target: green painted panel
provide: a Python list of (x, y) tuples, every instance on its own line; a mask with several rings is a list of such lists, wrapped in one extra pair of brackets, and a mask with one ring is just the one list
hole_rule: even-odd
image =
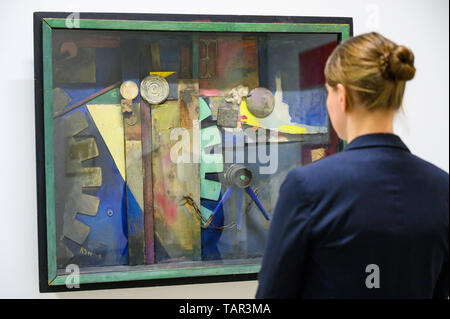
[[(345, 38), (348, 38), (349, 25), (345, 24), (314, 24), (292, 23), (243, 23), (221, 22), (189, 22), (167, 21), (147, 21), (125, 20), (103, 20), (81, 19), (79, 25), (80, 29), (103, 29), (126, 30), (148, 30), (171, 31), (210, 31), (233, 32), (313, 32), (336, 33), (343, 33), (343, 39), (346, 32)], [(68, 28), (65, 19), (57, 18), (48, 18), (44, 20), (52, 27), (57, 28)]]
[[(213, 211), (203, 206), (201, 206), (201, 210), (202, 218), (203, 216), (204, 220), (208, 220), (211, 216), (213, 212)], [(203, 225), (204, 227), (205, 223), (202, 219), (202, 227)]]
[(211, 115), (212, 114), (210, 109), (208, 105), (205, 100), (201, 97), (199, 97), (199, 121), (201, 121), (205, 119)]
[(207, 147), (213, 146), (222, 143), (222, 138), (221, 133), (217, 126), (210, 126), (203, 129), (201, 129), (201, 147), (203, 150)]
[(88, 102), (88, 104), (93, 104), (91, 105), (98, 104), (121, 104), (121, 100), (120, 89), (121, 88), (117, 87), (110, 90)]
[[(177, 269), (164, 269), (156, 270), (134, 271), (113, 272), (105, 273), (80, 274), (80, 284), (107, 282), (127, 281), (138, 280), (161, 279), (206, 276), (224, 275), (235, 274), (247, 274), (258, 273), (261, 266), (258, 264), (248, 264), (246, 265), (218, 266), (210, 267), (185, 268)], [(68, 276), (58, 276), (52, 283), (52, 285), (64, 285), (67, 277)]]
[(201, 198), (216, 201), (219, 199), (221, 190), (221, 185), (223, 185), (219, 182), (202, 178), (200, 180), (200, 191), (201, 189), (200, 196)]

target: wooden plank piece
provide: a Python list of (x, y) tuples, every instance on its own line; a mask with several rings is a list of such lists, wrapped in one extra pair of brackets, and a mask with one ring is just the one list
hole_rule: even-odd
[(145, 242), (145, 248), (146, 264), (152, 264), (155, 262), (154, 249), (154, 233), (153, 210), (153, 188), (152, 165), (152, 154), (151, 150), (152, 146), (151, 115), (151, 106), (144, 100), (142, 98), (140, 104), (141, 120), (142, 150), (143, 180), (143, 188), (144, 186), (143, 198)]
[[(200, 208), (199, 164), (190, 162), (177, 162), (177, 158), (192, 154), (193, 148), (194, 127), (183, 131), (189, 133), (188, 149), (184, 149), (176, 154), (171, 154), (172, 147), (180, 141), (170, 139), (171, 131), (177, 128), (181, 128), (180, 107), (179, 101), (167, 101), (164, 105), (153, 106), (152, 113), (152, 158), (154, 205), (154, 223), (155, 233), (161, 245), (160, 249), (155, 245), (155, 262), (169, 262), (195, 260), (201, 260), (201, 248), (200, 219), (194, 208), (186, 204), (184, 198), (189, 197)], [(198, 117), (198, 107), (195, 107), (198, 100), (189, 106), (195, 109), (192, 114), (194, 119)], [(183, 87), (180, 81), (179, 86), (182, 91)]]
[[(144, 215), (143, 210), (144, 206), (143, 183), (142, 145), (141, 126), (141, 118), (139, 97), (137, 97), (131, 106), (132, 113), (123, 113), (125, 142), (125, 169), (126, 167), (125, 177), (127, 188), (127, 218), (128, 240), (128, 249), (129, 265), (140, 265), (145, 264), (145, 246)], [(121, 45), (121, 55), (122, 77), (123, 81), (133, 81), (139, 84), (139, 68), (136, 62), (139, 58), (138, 41), (132, 36), (122, 38)]]

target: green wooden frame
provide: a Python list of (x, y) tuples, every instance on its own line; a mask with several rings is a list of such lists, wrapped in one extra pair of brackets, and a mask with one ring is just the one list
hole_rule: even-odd
[[(334, 33), (339, 35), (342, 41), (347, 39), (351, 34), (351, 24), (287, 23), (212, 22), (159, 21), (127, 20), (113, 20), (79, 19), (79, 29), (137, 30), (168, 31), (226, 32), (269, 32), (314, 33)], [(55, 200), (53, 134), (52, 95), (52, 29), (68, 28), (65, 18), (43, 18), (42, 23), (43, 78), (44, 124), (45, 172), (46, 188), (46, 210), (48, 286), (66, 285), (67, 275), (57, 275), (56, 253)], [(256, 274), (260, 268), (260, 264), (248, 264), (246, 265), (218, 265), (206, 267), (202, 266), (173, 269), (141, 270), (119, 271), (80, 274), (80, 284), (97, 283), (170, 278), (243, 274)]]

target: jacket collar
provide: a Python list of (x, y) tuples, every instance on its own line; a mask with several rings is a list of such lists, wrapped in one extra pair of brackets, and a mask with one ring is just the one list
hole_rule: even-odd
[(363, 135), (357, 137), (348, 144), (344, 149), (345, 151), (362, 148), (379, 147), (389, 147), (402, 149), (410, 153), (410, 151), (400, 138), (400, 137), (394, 134), (386, 133), (376, 133)]

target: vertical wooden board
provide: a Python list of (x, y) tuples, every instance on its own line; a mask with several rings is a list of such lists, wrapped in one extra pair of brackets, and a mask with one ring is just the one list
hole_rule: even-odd
[(178, 91), (180, 110), (180, 115), (181, 127), (187, 129), (192, 129), (194, 121), (198, 120), (199, 110), (199, 100), (198, 93), (199, 89), (198, 85), (198, 81), (194, 80), (186, 79), (180, 79), (178, 83)]
[[(172, 129), (181, 128), (180, 107), (178, 101), (169, 101), (162, 105), (153, 106), (152, 113), (152, 155), (154, 210), (154, 226), (155, 236), (161, 247), (160, 252), (155, 246), (155, 262), (194, 260), (201, 260), (201, 248), (200, 219), (196, 213), (194, 207), (185, 204), (184, 198), (189, 197), (200, 208), (200, 192), (199, 163), (176, 163), (178, 157), (184, 155), (181, 151), (171, 158), (171, 149), (179, 141), (170, 139)], [(192, 152), (193, 129), (188, 129), (190, 150), (183, 149), (183, 152)]]
[[(200, 135), (199, 110), (199, 84), (197, 79), (180, 79), (178, 82), (178, 93), (180, 110), (183, 103), (186, 112), (184, 115), (180, 112), (180, 119), (181, 127), (186, 128), (189, 135), (189, 149), (183, 149), (183, 156), (190, 159), (189, 163), (178, 164), (179, 178), (183, 181), (190, 191), (190, 196), (195, 204), (197, 209), (201, 208), (200, 201), (200, 155), (199, 151)], [(193, 245), (193, 251), (194, 259), (201, 259), (201, 219), (195, 215), (195, 207), (188, 207), (194, 215), (195, 221), (192, 228), (192, 236), (196, 241), (197, 245)], [(183, 116), (187, 116), (184, 119), (185, 126), (182, 126)], [(200, 215), (202, 213), (197, 211)]]
[(141, 129), (140, 104), (133, 104), (133, 114), (124, 114), (125, 149), (126, 183), (127, 185), (127, 209), (129, 265), (136, 265), (145, 264), (145, 245), (144, 220), (143, 175), (142, 152)]
[(44, 143), (45, 155), (44, 159), (45, 171), (45, 206), (46, 210), (47, 248), (48, 284), (56, 278), (57, 266), (57, 262), (56, 241), (57, 237), (56, 232), (55, 207), (55, 175), (54, 140), (54, 133), (53, 128), (54, 124), (52, 118), (53, 113), (52, 106), (52, 92), (53, 88), (52, 69), (52, 29), (46, 22), (42, 22), (42, 28), (43, 72), (44, 76), (43, 81), (43, 93), (44, 121), (43, 129), (44, 131)]
[(160, 50), (158, 42), (154, 42), (150, 44), (151, 53), (152, 61), (152, 70), (155, 71), (161, 71), (160, 51)]
[[(143, 169), (142, 158), (142, 147), (140, 101), (139, 96), (134, 99), (131, 113), (124, 113), (123, 117), (124, 123), (125, 145), (125, 155), (127, 202), (127, 215), (128, 245), (129, 265), (138, 265), (145, 264), (145, 244), (144, 221)], [(121, 38), (120, 47), (122, 78), (123, 81), (132, 81), (139, 84), (139, 46), (134, 35), (130, 34)]]
[(144, 218), (145, 244), (145, 248), (146, 264), (152, 264), (155, 262), (154, 253), (154, 242), (153, 199), (152, 162), (152, 147), (151, 116), (151, 107), (145, 100), (141, 99), (141, 125), (142, 147), (143, 182)]
[[(151, 107), (144, 99), (140, 99), (141, 132), (142, 146), (143, 185), (144, 188), (143, 193), (143, 203), (145, 242), (145, 256), (146, 264), (152, 264), (155, 262), (154, 257), (154, 234), (153, 211), (153, 192), (152, 169), (152, 163), (151, 152), (152, 148), (151, 131)], [(152, 68), (152, 59), (151, 48), (146, 41), (139, 41), (139, 78), (141, 82), (149, 73)]]
[(190, 47), (188, 46), (182, 46), (180, 50), (180, 59), (181, 69), (180, 78), (191, 78), (192, 76), (192, 52)]
[(192, 75), (193, 79), (198, 79), (199, 59), (198, 60), (199, 48), (199, 37), (198, 33), (194, 33), (191, 35), (192, 47)]

